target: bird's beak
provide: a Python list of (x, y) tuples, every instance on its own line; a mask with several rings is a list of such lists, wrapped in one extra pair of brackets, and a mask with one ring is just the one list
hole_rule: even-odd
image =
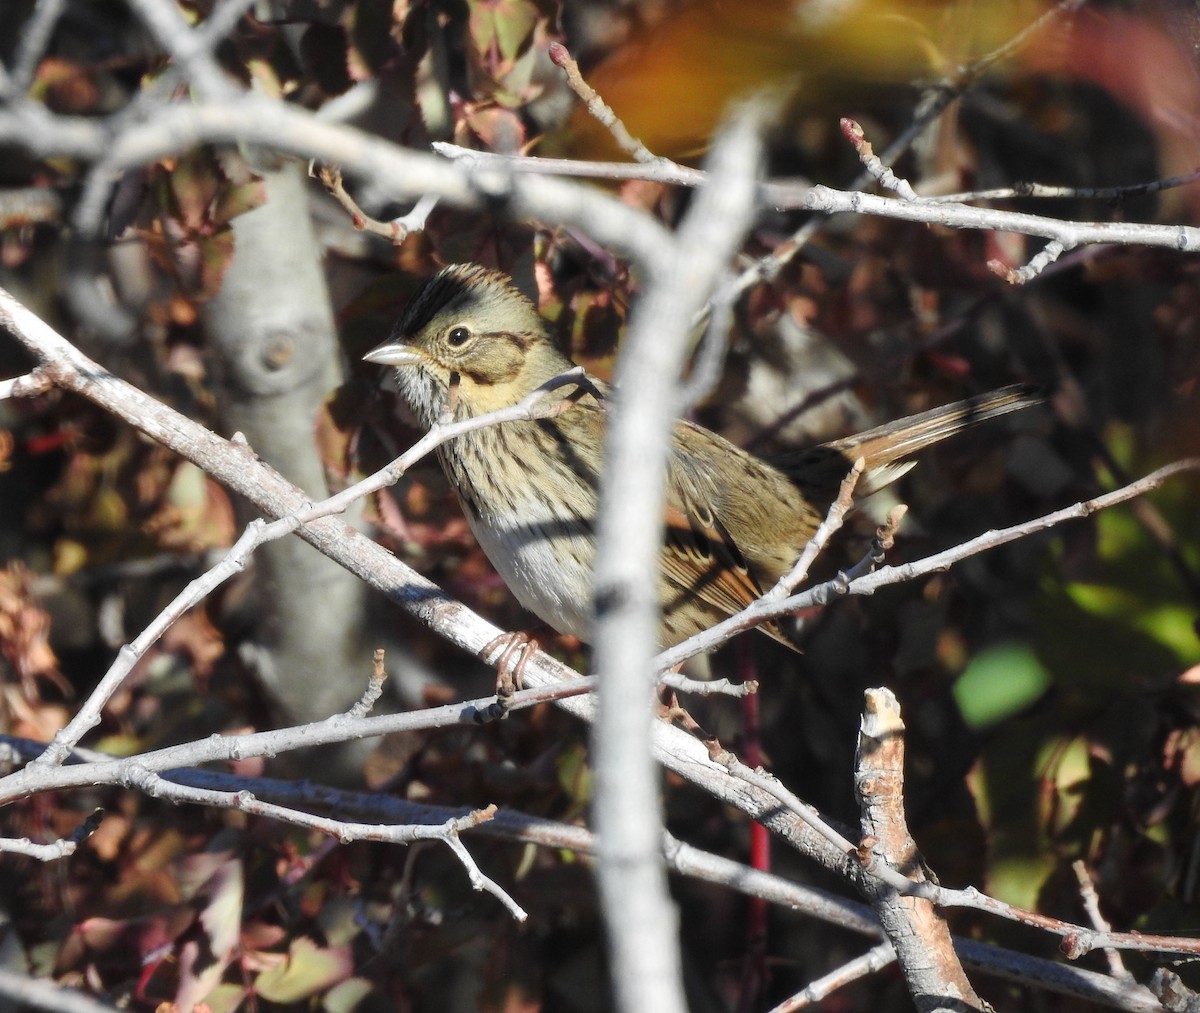
[(363, 357), (365, 361), (396, 367), (413, 366), (417, 365), (424, 361), (424, 356), (410, 345), (401, 341), (389, 341), (378, 346), (369, 352)]

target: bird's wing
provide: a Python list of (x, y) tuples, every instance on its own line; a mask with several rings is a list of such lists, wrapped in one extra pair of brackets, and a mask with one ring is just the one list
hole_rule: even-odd
[[(698, 473), (685, 455), (676, 454), (669, 470), (666, 511), (666, 533), (662, 561), (662, 576), (670, 591), (663, 605), (664, 609), (693, 607), (711, 613), (712, 624), (739, 611), (763, 595), (762, 589), (752, 573), (740, 549), (712, 506), (711, 476)], [(763, 623), (758, 628), (787, 646), (795, 648), (775, 623)]]

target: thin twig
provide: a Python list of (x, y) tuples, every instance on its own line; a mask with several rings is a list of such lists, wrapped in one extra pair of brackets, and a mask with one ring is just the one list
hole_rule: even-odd
[(835, 991), (855, 981), (878, 972), (896, 961), (896, 952), (891, 943), (885, 941), (831, 972), (812, 982), (802, 990), (773, 1008), (769, 1013), (789, 1013), (806, 1008), (826, 998)]
[(852, 509), (854, 490), (865, 469), (865, 458), (858, 457), (840, 485), (838, 494), (823, 520), (805, 546), (796, 562), (788, 573), (781, 577), (775, 586), (767, 591), (764, 597), (774, 599), (787, 597), (793, 590), (807, 579), (810, 568), (833, 535), (842, 527), (847, 513)]
[(439, 199), (437, 195), (425, 195), (420, 198), (409, 213), (386, 222), (374, 218), (366, 214), (345, 189), (342, 174), (338, 166), (322, 165), (314, 169), (310, 168), (310, 175), (316, 175), (330, 194), (347, 212), (355, 229), (383, 237), (399, 247), (411, 233), (423, 231), (429, 215), (437, 205)]
[(896, 566), (888, 566), (850, 580), (840, 577), (782, 600), (758, 600), (740, 612), (658, 655), (654, 663), (661, 674), (693, 656), (713, 649), (744, 630), (793, 612), (824, 604), (844, 595), (871, 595), (881, 588), (945, 570), (964, 559), (1071, 520), (1083, 518), (1151, 491), (1179, 473), (1200, 470), (1200, 458), (1188, 458), (1164, 466), (1147, 475), (1116, 490), (1007, 528), (992, 530), (951, 548), (916, 561)]
[(609, 131), (620, 148), (628, 153), (638, 162), (650, 165), (674, 165), (669, 160), (655, 155), (640, 141), (632, 136), (621, 120), (600, 96), (584, 79), (577, 64), (564, 45), (558, 42), (551, 42), (548, 48), (550, 60), (563, 70), (570, 87), (584, 103), (589, 113)]
[(911, 201), (917, 201), (921, 199), (907, 180), (898, 176), (874, 152), (873, 147), (866, 137), (863, 128), (855, 121), (848, 117), (841, 117), (840, 126), (843, 135), (854, 148), (867, 173), (882, 186), (897, 193), (901, 198)]
[[(843, 134), (855, 149), (870, 175), (886, 188), (894, 191), (904, 200), (916, 203), (923, 201), (907, 180), (899, 177), (876, 156), (860, 125), (849, 118), (842, 118), (841, 125)], [(997, 259), (988, 260), (987, 266), (990, 271), (1013, 285), (1023, 284), (1037, 277), (1075, 244), (1052, 238), (1026, 265), (1015, 269)]]
[(62, 218), (63, 202), (57, 191), (46, 187), (27, 187), (23, 188), (0, 190), (0, 229), (19, 229), (36, 224), (57, 222)]
[[(239, 735), (215, 735), (184, 744), (148, 751), (129, 759), (113, 758), (55, 766), (36, 766), (32, 760), (23, 768), (0, 779), (0, 805), (38, 793), (87, 785), (126, 784), (138, 771), (163, 772), (210, 763), (237, 761), (352, 740), (432, 728), (477, 724), (477, 717), (493, 705), (494, 696), (415, 711), (358, 718), (343, 714), (301, 725)], [(513, 693), (507, 708), (513, 711), (591, 693), (596, 687), (596, 679), (579, 677), (548, 686), (540, 686)], [(74, 749), (68, 758), (87, 754)]]
[(5, 380), (0, 380), (0, 401), (10, 398), (35, 396), (47, 392), (53, 388), (53, 382), (44, 370), (36, 369), (27, 374)]
[(14, 839), (8, 838), (0, 838), (0, 852), (24, 855), (45, 862), (58, 861), (75, 853), (79, 845), (95, 832), (103, 818), (105, 811), (101, 808), (96, 808), (76, 829), (71, 835), (48, 844), (38, 844), (27, 838)]
[(1200, 167), (1188, 173), (1140, 183), (1108, 187), (1084, 187), (1055, 185), (1032, 182), (1018, 182), (1009, 187), (980, 191), (968, 191), (952, 194), (929, 195), (922, 198), (932, 202), (946, 202), (969, 203), (978, 201), (1027, 198), (1068, 199), (1101, 199), (1117, 202), (1132, 197), (1155, 193), (1187, 185), (1200, 180)]
[(459, 839), (458, 834), (494, 817), (497, 807), (491, 805), (462, 817), (452, 818), (439, 825), (358, 823), (317, 815), (259, 799), (253, 793), (244, 790), (225, 792), (174, 783), (138, 764), (133, 764), (126, 773), (127, 784), (151, 797), (158, 797), (169, 793), (173, 801), (233, 810), (315, 830), (334, 838), (342, 845), (360, 840), (392, 844), (407, 845), (422, 841), (440, 841), (449, 847), (464, 866), (474, 889), (489, 892), (502, 901), (516, 920), (525, 921), (528, 915), (498, 884), (484, 876)]
[(14, 99), (28, 91), (35, 78), (38, 67), (47, 50), (55, 28), (66, 7), (66, 0), (38, 0), (32, 15), (21, 32), (19, 46), (4, 88), (5, 97)]
[(386, 680), (385, 657), (385, 649), (379, 648), (374, 651), (372, 673), (362, 697), (347, 711), (348, 716), (355, 718), (364, 717), (370, 713), (382, 692)]
[[(1104, 918), (1099, 905), (1099, 897), (1094, 882), (1085, 862), (1081, 858), (1072, 862), (1072, 869), (1076, 876), (1084, 909), (1093, 928), (1106, 932), (1111, 930), (1111, 924)], [(1130, 979), (1133, 977), (1124, 964), (1119, 951), (1111, 948), (1104, 948), (1104, 955), (1108, 963), (1110, 972), (1114, 977)]]
[(482, 169), (503, 167), (509, 171), (571, 177), (619, 180), (638, 180), (694, 187), (703, 186), (707, 175), (703, 170), (691, 168), (665, 159), (657, 159), (652, 162), (629, 162), (567, 159), (482, 151), (442, 141), (436, 141), (431, 144), (432, 151), (467, 168)]
[[(182, 616), (232, 576), (242, 571), (253, 552), (262, 544), (283, 537), (312, 522), (342, 512), (359, 499), (394, 483), (414, 464), (442, 443), (471, 431), (507, 421), (550, 417), (563, 411), (562, 402), (547, 402), (548, 395), (561, 386), (571, 385), (594, 392), (594, 384), (578, 366), (547, 382), (514, 406), (469, 419), (436, 425), (404, 454), (373, 475), (329, 497), (269, 523), (261, 518), (251, 522), (220, 562), (188, 584), (134, 640), (122, 647), (112, 665), (67, 725), (58, 731), (43, 757), (36, 759), (31, 766), (61, 764), (89, 730), (98, 724), (105, 706), (144, 654)], [(239, 454), (247, 454), (245, 445), (236, 447)]]

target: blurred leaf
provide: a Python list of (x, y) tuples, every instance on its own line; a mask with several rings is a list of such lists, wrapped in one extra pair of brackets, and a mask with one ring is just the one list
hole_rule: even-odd
[(200, 256), (200, 268), (196, 284), (196, 289), (193, 294), (202, 301), (215, 297), (220, 290), (222, 280), (232, 261), (235, 240), (231, 229), (226, 228), (200, 240), (198, 244)]
[(236, 1013), (242, 1006), (248, 995), (247, 990), (244, 986), (233, 984), (219, 984), (204, 996), (204, 1005), (210, 1013)]
[[(633, 133), (657, 154), (678, 157), (700, 153), (729, 102), (768, 87), (795, 96), (808, 108), (828, 108), (831, 115), (844, 114), (846, 101), (869, 85), (912, 82), (987, 52), (1036, 17), (1041, 3), (980, 4), (971, 0), (867, 0), (835, 4), (789, 0), (744, 0), (737, 4), (702, 0), (676, 7), (657, 24), (631, 34), (629, 42), (612, 53), (588, 74), (588, 80)], [(586, 158), (611, 154), (613, 145), (606, 129), (581, 107), (571, 123), (572, 151)], [(951, 24), (970, 26), (966, 32), (949, 32)], [(959, 43), (950, 51), (949, 37)]]
[(247, 66), (256, 90), (260, 91), (265, 97), (280, 99), (284, 94), (283, 82), (268, 60), (257, 58), (247, 60)]
[(311, 938), (301, 937), (292, 942), (285, 962), (260, 974), (255, 980), (255, 990), (262, 998), (279, 1003), (297, 1002), (331, 987), (347, 978), (353, 971), (353, 960), (348, 947), (320, 948)]
[(1191, 788), (1200, 784), (1200, 729), (1194, 727), (1176, 730), (1170, 735), (1164, 749), (1164, 760), (1167, 767), (1176, 769), (1183, 784)]
[(203, 852), (183, 855), (174, 865), (172, 872), (184, 898), (193, 899), (201, 895), (204, 889), (231, 859), (230, 851), (210, 849)]
[(1074, 820), (1084, 802), (1084, 793), (1090, 782), (1092, 772), (1088, 744), (1083, 737), (1077, 736), (1068, 740), (1051, 740), (1045, 744), (1043, 754), (1046, 758), (1038, 767), (1046, 769), (1040, 819), (1042, 833), (1049, 837), (1056, 837)]
[(540, 54), (536, 48), (531, 47), (514, 61), (502, 78), (501, 86), (492, 94), (497, 102), (510, 108), (516, 109), (524, 105), (533, 97), (536, 90), (533, 86), (534, 73), (539, 64)]
[(1200, 642), (1195, 629), (1196, 614), (1194, 605), (1178, 603), (1153, 606), (1123, 586), (1073, 583), (1065, 586), (1065, 590), (1071, 600), (1087, 613), (1118, 623), (1123, 623), (1152, 637), (1158, 644), (1175, 652), (1180, 662), (1186, 664), (1200, 656)]
[(231, 957), (238, 942), (242, 917), (243, 895), (244, 890), (242, 864), (240, 860), (232, 859), (220, 866), (210, 883), (211, 896), (199, 918), (208, 935), (213, 956), (219, 961), (227, 962)]
[(33, 681), (40, 678), (48, 680), (66, 694), (71, 689), (59, 671), (57, 659), (49, 644), (50, 616), (41, 607), (34, 594), (34, 575), (21, 562), (13, 562), (0, 571), (0, 656), (11, 665), (22, 681), (27, 698), (35, 700), (37, 693)]
[(518, 149), (523, 146), (525, 138), (525, 129), (524, 124), (518, 115), (512, 111), (497, 105), (485, 105), (473, 104), (465, 110), (461, 125), (469, 129), (488, 150), (509, 151)]
[(371, 993), (373, 989), (372, 983), (365, 978), (357, 977), (352, 977), (341, 982), (332, 987), (324, 997), (322, 1004), (327, 1013), (351, 1013), (365, 997)]
[(62, 113), (83, 114), (94, 112), (100, 97), (92, 72), (83, 66), (62, 57), (47, 56), (39, 63), (30, 96), (34, 100), (44, 102), (51, 110)]
[(146, 748), (146, 742), (142, 738), (128, 734), (104, 735), (97, 740), (95, 748), (117, 757), (125, 757), (130, 756)]
[[(1158, 544), (1151, 538), (1131, 508), (1118, 508), (1102, 512), (1094, 518), (1097, 561), (1087, 567), (1087, 580), (1063, 581), (1047, 578), (1035, 609), (1039, 625), (1038, 652), (1060, 684), (1082, 685), (1091, 691), (1103, 685), (1111, 693), (1125, 692), (1132, 676), (1156, 685), (1170, 679), (1179, 667), (1193, 664), (1200, 656), (1200, 641), (1195, 626), (1197, 608)], [(1165, 490), (1162, 499), (1187, 495), (1183, 482), (1176, 488)], [(1134, 462), (1129, 470), (1138, 472), (1143, 468)]]
[(473, 76), (473, 91), (478, 105), (485, 105), (490, 100), (515, 111), (542, 90), (532, 81), (550, 37), (549, 16), (531, 0), (472, 0), (469, 4), (468, 35), (468, 57)]
[(591, 799), (593, 788), (593, 775), (587, 760), (586, 749), (582, 743), (577, 743), (573, 746), (563, 750), (557, 759), (556, 768), (558, 783), (572, 800), (573, 808), (577, 811), (587, 806)]
[(234, 238), (230, 223), (234, 218), (261, 205), (266, 198), (261, 178), (253, 173), (242, 158), (226, 151), (218, 155), (207, 149), (196, 149), (183, 156), (161, 160), (152, 170), (150, 217), (139, 233), (156, 261), (175, 278), (182, 294), (200, 302), (214, 297), (232, 258)]
[(469, 32), (479, 54), (488, 54), (495, 49), (503, 60), (511, 62), (516, 59), (526, 45), (537, 22), (538, 13), (532, 5), (524, 0), (469, 0)]
[(352, 83), (348, 65), (348, 42), (345, 30), (338, 26), (314, 22), (308, 26), (301, 37), (300, 51), (306, 72), (312, 76), (326, 95), (333, 96), (339, 95), (348, 90)]
[(223, 188), (217, 197), (212, 214), (212, 220), (216, 223), (223, 225), (228, 223), (234, 218), (264, 204), (267, 198), (265, 184), (260, 176), (248, 181)]
[(996, 723), (1022, 710), (1040, 697), (1051, 684), (1051, 677), (1028, 644), (1005, 644), (989, 648), (975, 657), (954, 684), (953, 693), (966, 724), (974, 728), (982, 728)]
[(235, 516), (228, 494), (199, 468), (189, 462), (178, 462), (160, 498), (158, 508), (144, 523), (144, 529), (161, 549), (172, 551), (197, 552), (230, 546), (235, 536)]
[(350, 75), (356, 81), (364, 80), (380, 71), (396, 48), (391, 33), (393, 29), (396, 9), (391, 0), (360, 0), (352, 9), (351, 40), (352, 46), (348, 62)]
[(266, 924), (258, 921), (251, 921), (243, 927), (242, 938), (246, 949), (266, 950), (279, 946), (287, 937), (287, 930), (283, 926)]
[(60, 538), (55, 542), (53, 572), (61, 576), (67, 576), (84, 568), (88, 562), (88, 550), (79, 540), (70, 538)]
[(349, 944), (362, 934), (361, 903), (357, 898), (333, 896), (324, 896), (318, 899), (316, 915), (322, 936), (330, 944)]
[(212, 204), (219, 185), (218, 169), (214, 161), (200, 151), (193, 151), (156, 166), (156, 171), (165, 177), (170, 197), (169, 209), (185, 228), (195, 230), (202, 228), (208, 217), (208, 210)]
[(1008, 903), (1033, 910), (1037, 908), (1038, 897), (1047, 879), (1055, 869), (1056, 858), (1050, 852), (1040, 855), (1010, 856), (991, 863), (987, 880), (986, 893)]
[(166, 906), (153, 914), (138, 918), (127, 919), (104, 917), (83, 918), (64, 940), (56, 959), (56, 966), (61, 969), (78, 967), (87, 962), (94, 961), (96, 954), (113, 952), (119, 955), (134, 955), (140, 959), (166, 948), (194, 923), (194, 912), (185, 905)]
[(370, 395), (361, 381), (351, 379), (333, 392), (320, 407), (314, 428), (314, 436), (321, 462), (332, 487), (338, 487), (345, 483), (353, 468), (352, 453), (356, 446), (358, 434), (365, 420), (365, 412), (371, 401)]
[(211, 959), (197, 939), (188, 939), (179, 947), (177, 955), (178, 971), (178, 985), (175, 995), (175, 1007), (181, 1010), (194, 1010), (219, 985), (227, 966), (227, 961)]

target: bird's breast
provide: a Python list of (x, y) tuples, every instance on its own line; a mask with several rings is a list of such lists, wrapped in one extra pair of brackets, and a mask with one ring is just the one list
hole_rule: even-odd
[(449, 442), (439, 451), (446, 474), (456, 489), (472, 532), (491, 562), (522, 605), (556, 630), (589, 640), (592, 615), (591, 598), (596, 502), (596, 461), (589, 455), (571, 451), (572, 442), (553, 424), (545, 421), (506, 423)]

